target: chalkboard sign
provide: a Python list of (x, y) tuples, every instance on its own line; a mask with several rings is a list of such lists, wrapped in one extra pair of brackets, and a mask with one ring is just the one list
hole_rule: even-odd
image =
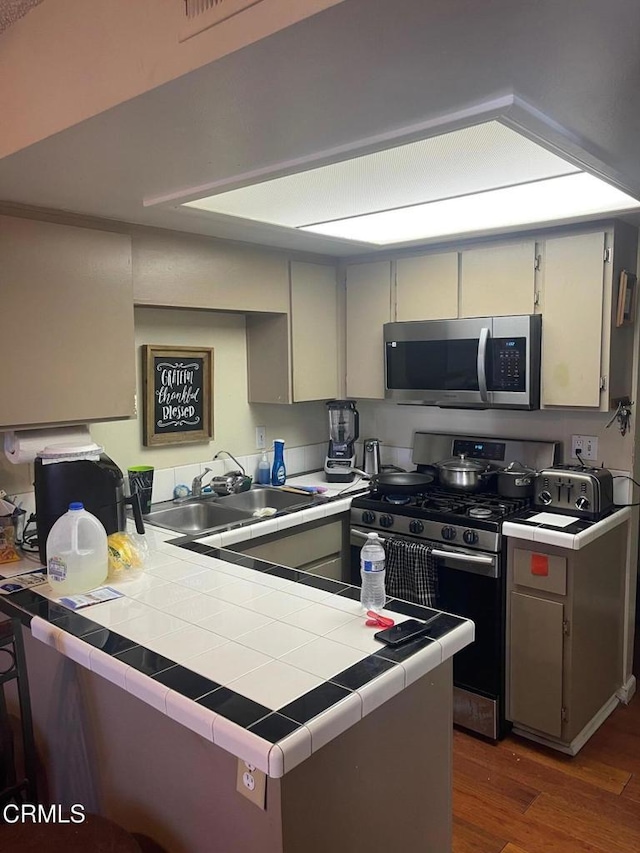
[(144, 345), (142, 349), (143, 403), (143, 442), (145, 446), (152, 446), (210, 440), (213, 436), (212, 399), (213, 349), (150, 345)]

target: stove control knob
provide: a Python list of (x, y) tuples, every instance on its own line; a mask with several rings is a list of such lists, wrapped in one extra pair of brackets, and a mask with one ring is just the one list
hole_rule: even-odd
[(366, 524), (373, 524), (376, 518), (375, 513), (369, 510), (367, 510), (362, 513), (362, 522)]
[(455, 528), (450, 526), (444, 526), (441, 531), (441, 534), (444, 540), (448, 541), (455, 540), (457, 533)]
[(465, 530), (463, 534), (463, 539), (466, 544), (471, 545), (477, 544), (479, 538), (477, 532), (473, 530)]
[(383, 528), (388, 528), (393, 525), (394, 521), (393, 517), (390, 515), (381, 515), (379, 520), (380, 524)]
[(586, 497), (582, 496), (575, 501), (575, 505), (577, 509), (581, 511), (585, 511), (589, 509), (590, 503)]
[(409, 531), (414, 534), (419, 534), (423, 532), (424, 528), (422, 521), (418, 520), (412, 520), (409, 525)]
[(539, 502), (545, 505), (549, 505), (552, 501), (552, 496), (550, 492), (546, 490), (544, 490), (539, 493), (538, 498)]

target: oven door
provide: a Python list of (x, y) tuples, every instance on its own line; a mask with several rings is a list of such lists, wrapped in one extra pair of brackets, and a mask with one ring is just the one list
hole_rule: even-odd
[[(438, 569), (438, 609), (473, 620), (475, 627), (475, 641), (457, 653), (453, 660), (453, 673), (455, 689), (454, 704), (454, 722), (494, 739), (504, 734), (505, 632), (505, 594), (500, 555), (486, 552), (475, 552), (423, 540), (423, 544), (432, 546)], [(359, 552), (368, 530), (351, 528), (351, 553), (352, 583), (359, 585)], [(402, 536), (397, 538), (413, 541), (417, 540)]]

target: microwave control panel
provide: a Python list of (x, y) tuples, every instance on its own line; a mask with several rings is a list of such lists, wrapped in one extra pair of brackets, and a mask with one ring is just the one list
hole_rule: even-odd
[(526, 391), (526, 338), (520, 337), (518, 338), (494, 338), (491, 342), (492, 361), (490, 386), (492, 390), (519, 391)]

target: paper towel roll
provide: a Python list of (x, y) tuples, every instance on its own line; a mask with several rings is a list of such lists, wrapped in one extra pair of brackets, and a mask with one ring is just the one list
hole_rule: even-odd
[(4, 449), (5, 455), (9, 461), (15, 464), (21, 464), (33, 462), (36, 456), (45, 446), (60, 443), (76, 443), (87, 444), (92, 442), (88, 426), (83, 425), (57, 428), (11, 431), (4, 433)]

